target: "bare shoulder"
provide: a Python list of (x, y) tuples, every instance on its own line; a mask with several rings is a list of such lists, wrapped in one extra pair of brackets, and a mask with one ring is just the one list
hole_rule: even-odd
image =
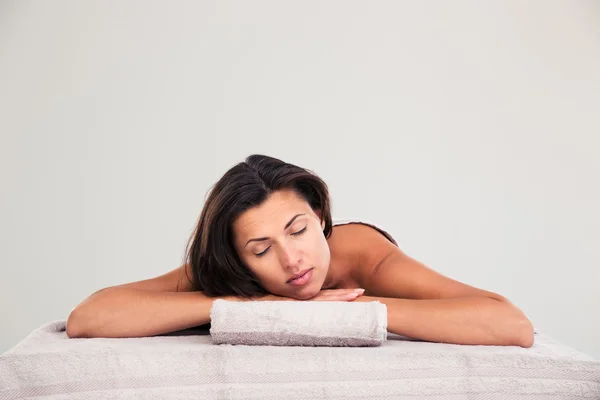
[(332, 236), (332, 255), (334, 251), (347, 260), (351, 260), (356, 284), (365, 289), (365, 295), (372, 296), (412, 299), (436, 299), (478, 297), (487, 297), (502, 301), (508, 301), (504, 297), (496, 293), (475, 287), (448, 277), (408, 255), (376, 229), (367, 225), (357, 224), (336, 227), (337, 231)]
[(371, 226), (360, 223), (351, 223), (334, 226), (328, 242), (330, 249), (331, 259), (331, 263), (344, 273), (347, 287), (363, 287), (362, 283), (365, 281), (367, 276), (371, 273), (381, 257), (383, 257), (393, 249), (398, 248), (381, 233)]
[(331, 234), (327, 241), (329, 245), (331, 257), (332, 261), (345, 262), (352, 261), (352, 254), (351, 250), (356, 240), (356, 229), (355, 224), (346, 224), (344, 225), (339, 225), (333, 226)]
[(375, 229), (362, 223), (347, 223), (333, 226), (331, 235), (328, 241), (330, 247), (347, 255), (363, 239), (365, 235), (369, 235), (373, 232), (379, 234)]
[(363, 223), (350, 223), (346, 224), (333, 226), (332, 234), (328, 240), (330, 246), (330, 250), (341, 256), (349, 257), (357, 261), (356, 257), (364, 256), (365, 244), (371, 246), (375, 246), (370, 253), (375, 254), (381, 251), (389, 251), (398, 247), (381, 232), (374, 227)]

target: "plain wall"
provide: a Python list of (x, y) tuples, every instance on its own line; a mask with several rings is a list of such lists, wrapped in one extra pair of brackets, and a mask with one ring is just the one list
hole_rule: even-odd
[(314, 170), (330, 184), (335, 218), (362, 218), (378, 223), (394, 235), (403, 251), (450, 277), (504, 295), (524, 310), (537, 329), (572, 347), (600, 359), (600, 245), (600, 5), (593, 1), (418, 2), (412, 1), (212, 1), (46, 2), (41, 0), (0, 2), (0, 145), (1, 209), (0, 352), (8, 349), (41, 324), (66, 317), (73, 307), (99, 288), (156, 276), (178, 266), (209, 187), (230, 167), (252, 153), (269, 154)]

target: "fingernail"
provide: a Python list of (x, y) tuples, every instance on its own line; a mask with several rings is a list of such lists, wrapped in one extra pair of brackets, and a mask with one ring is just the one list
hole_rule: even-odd
[(356, 292), (363, 293), (365, 290), (366, 289), (358, 288), (353, 290)]

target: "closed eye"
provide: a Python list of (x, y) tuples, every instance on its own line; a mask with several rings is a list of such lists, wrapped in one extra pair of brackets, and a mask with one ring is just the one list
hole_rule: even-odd
[(267, 247), (263, 252), (256, 254), (255, 255), (259, 257), (260, 257), (266, 254), (270, 247)]
[[(293, 236), (297, 236), (303, 234), (306, 230), (307, 228), (305, 227), (299, 231), (292, 233)], [(270, 247), (267, 247), (265, 250), (260, 253), (254, 254), (258, 257), (260, 257), (266, 254)]]
[(295, 236), (300, 235), (306, 231), (306, 227), (297, 232), (291, 234)]

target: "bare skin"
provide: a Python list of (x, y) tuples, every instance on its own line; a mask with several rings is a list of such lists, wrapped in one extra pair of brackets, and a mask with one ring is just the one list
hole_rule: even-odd
[[(375, 229), (359, 224), (334, 226), (329, 238), (325, 238), (319, 210), (313, 210), (307, 202), (292, 191), (274, 192), (264, 203), (243, 213), (233, 224), (234, 245), (242, 261), (256, 276), (270, 294), (253, 300), (340, 301), (380, 301), (388, 307), (388, 332), (429, 341), (465, 344), (515, 345), (529, 348), (533, 343), (533, 326), (523, 312), (501, 295), (471, 286), (442, 275), (407, 255)], [(104, 289), (93, 294), (72, 311), (67, 324), (67, 334), (71, 337), (129, 337), (153, 335), (204, 324), (210, 321), (210, 308), (214, 299), (192, 290), (192, 286), (186, 276), (185, 265), (156, 278)], [(293, 285), (290, 279), (308, 269), (310, 278), (302, 284)], [(240, 301), (237, 297), (227, 296), (227, 300)]]
[[(292, 191), (282, 191), (274, 193), (262, 204), (243, 213), (233, 224), (235, 248), (246, 266), (254, 273), (267, 291), (275, 295), (302, 300), (307, 300), (317, 295), (322, 289), (345, 288), (358, 288), (353, 278), (355, 270), (359, 267), (358, 260), (352, 258), (346, 248), (355, 244), (355, 240), (336, 241), (339, 229), (348, 229), (348, 227), (335, 227), (331, 236), (327, 240), (323, 233), (324, 223), (321, 219), (318, 211), (312, 210), (309, 204)], [(306, 285), (295, 286), (288, 283), (291, 276), (311, 268), (312, 277)]]
[[(185, 264), (158, 277), (101, 289), (88, 297), (72, 310), (67, 321), (67, 335), (72, 338), (111, 337), (136, 337), (156, 335), (210, 323), (210, 310), (215, 297), (209, 297), (198, 291), (193, 291), (192, 282), (187, 278), (192, 275)], [(350, 266), (343, 256), (344, 251), (334, 247), (330, 258), (330, 245), (337, 232), (347, 227), (334, 227), (330, 240), (325, 240), (323, 233), (318, 231), (320, 220), (308, 205), (296, 198), (273, 196), (277, 203), (280, 216), (285, 216), (284, 210), (297, 213), (298, 209), (291, 207), (300, 205), (302, 211), (309, 215), (298, 218), (293, 228), (297, 228), (300, 223), (312, 223), (311, 247), (303, 258), (302, 264), (316, 252), (315, 262), (319, 267), (321, 280), (327, 277), (327, 286), (322, 289), (313, 285), (309, 297), (305, 292), (302, 299), (313, 301), (352, 301), (364, 294), (362, 290), (355, 290), (358, 286), (348, 279)], [(285, 264), (281, 265), (273, 262), (273, 257), (263, 257), (261, 264), (251, 260), (251, 265), (261, 269), (270, 287), (280, 294), (260, 297), (254, 300), (293, 300), (297, 298), (280, 296), (281, 294), (294, 295), (293, 291), (281, 291), (287, 286), (285, 282), (289, 276), (297, 271), (298, 265)], [(281, 233), (287, 220), (281, 226), (267, 225), (268, 231), (262, 230), (261, 235), (267, 233), (274, 236), (269, 245), (276, 248), (279, 243), (288, 243), (284, 237), (288, 233)], [(232, 301), (242, 301), (243, 299), (232, 296), (219, 297)], [(257, 257), (246, 251), (254, 249), (254, 244), (246, 249), (245, 257)], [(270, 201), (260, 212), (271, 210), (273, 205)], [(247, 213), (256, 222), (257, 213)], [(269, 275), (279, 276), (280, 281), (275, 282)], [(244, 232), (250, 232), (247, 225)]]

